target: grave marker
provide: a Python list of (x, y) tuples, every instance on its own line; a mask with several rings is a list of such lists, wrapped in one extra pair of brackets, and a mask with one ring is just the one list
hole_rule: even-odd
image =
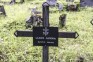
[[(42, 10), (43, 10), (43, 27), (35, 27), (33, 28), (33, 31), (19, 31), (18, 29), (17, 31), (14, 33), (16, 37), (17, 36), (17, 37), (33, 37), (35, 41), (36, 44), (33, 45), (36, 45), (36, 46), (39, 45), (40, 46), (42, 45), (43, 46), (43, 59), (42, 62), (50, 62), (48, 60), (49, 57), (48, 57), (49, 47), (48, 46), (55, 46), (55, 45), (58, 46), (58, 44), (53, 45), (56, 42), (57, 43), (57, 40), (58, 40), (58, 36), (59, 38), (77, 38), (78, 36), (77, 32), (58, 32), (58, 27), (49, 27), (49, 4), (45, 2), (45, 3), (42, 4)], [(36, 41), (42, 41), (40, 44), (38, 44), (38, 42), (36, 42)], [(48, 41), (50, 42), (48, 44), (46, 43)], [(54, 32), (55, 29), (55, 34), (51, 32)], [(54, 43), (51, 43), (50, 41), (54, 42)], [(37, 37), (37, 36), (40, 36), (40, 37)], [(42, 41), (42, 39), (45, 39)], [(36, 30), (38, 30), (38, 32)], [(39, 34), (41, 34), (39, 35)], [(48, 37), (48, 36), (50, 36)], [(48, 38), (46, 39), (46, 38)], [(48, 40), (46, 41), (46, 40)], [(43, 43), (43, 42), (45, 42)], [(37, 33), (36, 33), (37, 32)], [(37, 34), (37, 35), (36, 34)], [(33, 36), (34, 36), (34, 37)], [(36, 38), (37, 37), (37, 38)], [(52, 38), (51, 37), (52, 37)], [(51, 38), (51, 39), (50, 38)], [(34, 42), (33, 42), (34, 43)], [(42, 44), (43, 43), (43, 44)], [(45, 43), (45, 44), (44, 44)]]
[(63, 15), (60, 15), (59, 19), (59, 23), (60, 27), (64, 27), (66, 24), (66, 14), (61, 14)]
[(54, 7), (52, 6), (57, 6), (59, 11), (62, 11), (63, 9), (63, 5), (59, 3), (57, 3), (57, 0), (47, 0), (46, 2), (50, 5), (48, 6)]
[(67, 11), (78, 11), (79, 7), (79, 5), (77, 4), (68, 4), (66, 8)]
[(41, 17), (42, 13), (39, 11), (37, 11), (37, 7), (33, 7), (35, 8), (31, 8), (31, 13), (32, 15), (28, 18), (26, 20), (26, 24), (25, 25), (27, 29), (33, 27), (38, 26), (38, 27), (42, 26), (42, 15)]
[(57, 4), (57, 0), (48, 0), (46, 1), (49, 5), (53, 6)]
[(5, 6), (0, 6), (0, 13), (1, 15), (5, 15), (6, 17), (6, 13), (4, 7)]
[(66, 9), (68, 11), (78, 11), (79, 7), (79, 4), (75, 4), (74, 0), (66, 0), (67, 4)]
[(58, 46), (58, 28), (56, 27), (33, 27), (33, 45), (36, 46)]
[(92, 7), (93, 5), (93, 0), (80, 0), (80, 6), (82, 7), (89, 6), (87, 7)]

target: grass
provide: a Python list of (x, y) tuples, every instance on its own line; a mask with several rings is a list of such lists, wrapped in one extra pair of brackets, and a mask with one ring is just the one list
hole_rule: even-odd
[[(79, 33), (79, 37), (76, 39), (67, 39), (59, 38), (59, 46), (57, 47), (50, 47), (49, 50), (49, 62), (74, 62), (79, 58), (77, 57), (82, 57), (84, 58), (84, 62), (93, 62), (93, 34), (93, 27), (90, 23), (90, 22), (93, 18), (93, 8), (87, 7), (83, 8), (80, 8), (80, 11), (76, 12), (68, 12), (64, 10), (60, 13), (57, 10), (57, 8), (50, 9), (53, 11), (57, 11), (54, 13), (50, 13), (50, 26), (56, 26), (60, 28), (59, 29), (59, 31), (71, 32), (75, 32), (75, 31)], [(14, 36), (14, 32), (17, 30), (26, 30), (25, 27), (25, 21), (27, 17), (31, 15), (31, 11), (28, 9), (34, 7), (34, 6), (38, 6), (38, 9), (41, 10), (42, 10), (41, 4), (43, 3), (43, 0), (38, 1), (40, 0), (35, 1), (33, 0), (31, 1), (27, 1), (23, 4), (7, 5), (3, 5), (5, 6), (6, 14), (7, 12), (7, 17), (0, 16), (0, 62), (42, 62), (42, 47), (39, 47), (33, 46), (33, 39), (31, 38), (20, 38), (22, 37), (17, 38)], [(64, 13), (67, 14), (67, 18), (66, 27), (62, 28), (59, 27), (59, 22), (59, 16)], [(65, 1), (61, 2), (61, 0), (57, 1), (66, 5), (66, 3)], [(74, 0), (77, 1), (79, 0)]]

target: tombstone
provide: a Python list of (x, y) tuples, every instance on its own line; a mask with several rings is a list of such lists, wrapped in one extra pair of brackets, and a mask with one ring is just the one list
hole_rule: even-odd
[(74, 4), (68, 4), (66, 8), (67, 11), (78, 11), (79, 9), (79, 5), (77, 4), (78, 5)]
[(61, 14), (63, 15), (60, 15), (59, 20), (59, 24), (62, 28), (63, 27), (66, 25), (66, 14)]
[(27, 19), (26, 22), (26, 28), (27, 28), (36, 27), (34, 26), (38, 27), (42, 26), (42, 20), (41, 16), (36, 16), (38, 15), (34, 16), (33, 15)]
[(57, 4), (57, 0), (47, 0), (46, 2), (51, 6), (53, 6)]
[(1, 14), (6, 16), (6, 12), (5, 11), (4, 6), (0, 6), (0, 14)]
[(62, 11), (63, 9), (63, 5), (59, 3), (57, 3), (57, 0), (47, 0), (46, 2), (51, 6), (49, 7), (53, 7), (57, 6), (59, 11)]
[(26, 24), (26, 28), (29, 28), (37, 26), (38, 27), (42, 26), (42, 24), (43, 20), (42, 22), (41, 12), (39, 11), (37, 11), (37, 7), (31, 9), (31, 14), (32, 14), (28, 19), (27, 17)]
[(61, 4), (57, 3), (58, 10), (61, 11), (63, 10), (63, 4)]
[(80, 6), (82, 7), (89, 6), (87, 7), (92, 7), (93, 5), (93, 0), (80, 0)]

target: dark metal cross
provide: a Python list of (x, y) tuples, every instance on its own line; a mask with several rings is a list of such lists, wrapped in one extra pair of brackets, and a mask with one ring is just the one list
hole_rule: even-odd
[[(45, 27), (45, 29), (44, 28), (43, 32), (45, 36), (48, 35), (48, 31), (49, 31), (46, 27), (49, 27), (49, 4), (45, 2), (45, 3), (42, 4), (43, 15), (42, 13), (43, 17), (43, 27)], [(77, 38), (79, 36), (77, 32), (58, 32), (58, 37), (61, 38)], [(15, 32), (15, 36), (18, 37), (33, 37), (34, 32), (30, 31), (22, 31), (18, 30)], [(50, 62), (48, 61), (49, 57), (48, 54), (49, 50), (49, 46), (45, 45), (44, 47), (43, 45), (43, 55), (42, 59), (43, 57), (42, 62)]]

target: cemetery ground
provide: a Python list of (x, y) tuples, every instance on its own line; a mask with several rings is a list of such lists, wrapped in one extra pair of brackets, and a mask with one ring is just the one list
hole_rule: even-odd
[[(83, 8), (80, 8), (80, 11), (74, 12), (70, 12), (65, 11), (65, 9), (61, 12), (59, 12), (57, 8), (50, 8), (50, 10), (54, 12), (50, 13), (50, 26), (55, 27), (53, 26), (59, 27), (59, 31), (63, 32), (67, 31), (66, 32), (72, 31), (71, 32), (75, 31), (79, 33), (79, 37), (76, 39), (69, 39), (59, 38), (59, 43), (58, 47), (49, 47), (49, 62), (74, 62), (80, 58), (80, 57), (84, 58), (84, 62), (93, 62), (93, 27), (90, 23), (90, 22), (93, 18), (93, 8), (87, 7)], [(34, 0), (30, 1), (26, 1), (26, 2), (22, 4), (8, 5), (4, 5), (7, 16), (5, 17), (4, 18), (1, 14), (0, 17), (0, 62), (42, 62), (42, 47), (34, 46), (33, 45), (33, 39), (28, 37), (22, 38), (21, 37), (17, 38), (14, 36), (14, 32), (17, 30), (29, 30), (27, 29), (25, 27), (25, 22), (26, 18), (30, 16), (31, 14), (31, 10), (28, 8), (34, 8), (32, 7), (37, 6), (38, 8), (38, 10), (42, 11), (42, 3), (45, 1), (41, 0)], [(59, 25), (59, 16), (62, 14), (67, 14), (66, 25), (65, 27), (61, 28)], [(61, 0), (57, 1), (66, 5), (66, 2)], [(30, 30), (32, 29), (28, 29)]]

